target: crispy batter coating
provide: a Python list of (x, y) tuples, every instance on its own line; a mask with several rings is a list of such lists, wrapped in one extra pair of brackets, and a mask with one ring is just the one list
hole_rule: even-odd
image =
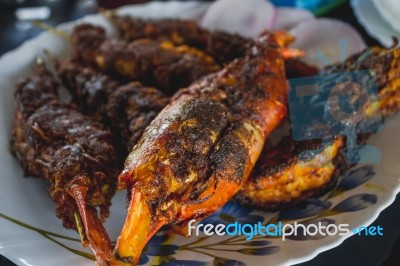
[(14, 94), (16, 103), (16, 108), (20, 111), (23, 116), (22, 119), (26, 120), (38, 109), (43, 106), (51, 104), (59, 101), (57, 91), (58, 86), (52, 75), (43, 68), (40, 67), (36, 70), (37, 74), (25, 79), (21, 80), (16, 86)]
[(121, 86), (120, 82), (117, 82), (101, 72), (97, 72), (93, 69), (89, 67), (84, 67), (70, 61), (65, 61), (63, 62), (57, 62), (56, 70), (59, 78), (64, 86), (71, 94), (73, 98), (73, 102), (78, 106), (83, 113), (95, 117), (99, 120), (106, 121), (106, 104), (111, 93), (115, 91)]
[(111, 141), (111, 134), (103, 129), (102, 125), (91, 120), (74, 110), (56, 105), (45, 105), (29, 117), (25, 127), (25, 138), (28, 144), (37, 151), (37, 158), (43, 167), (41, 172), (50, 182), (49, 194), (57, 204), (56, 213), (59, 218), (63, 219), (64, 227), (76, 229), (72, 211), (76, 208), (71, 208), (72, 204), (67, 203), (68, 207), (64, 206), (63, 201), (73, 202), (72, 198), (66, 195), (68, 185), (77, 175), (88, 179), (90, 188), (87, 199), (90, 206), (97, 206), (101, 207), (103, 219), (108, 215), (108, 209), (115, 187), (115, 177), (118, 172), (115, 149)]
[(26, 175), (40, 176), (41, 172), (41, 167), (36, 161), (36, 151), (25, 141), (25, 125), (28, 118), (38, 109), (42, 106), (58, 102), (58, 99), (56, 89), (57, 85), (52, 76), (43, 69), (39, 68), (37, 71), (38, 73), (28, 79), (22, 80), (19, 82), (15, 89), (16, 109), (11, 140), (11, 145), (12, 151), (19, 161)]
[(164, 41), (170, 41), (176, 45), (187, 45), (203, 51), (210, 55), (220, 64), (228, 63), (234, 59), (244, 56), (247, 49), (252, 44), (250, 40), (235, 34), (231, 34), (223, 32), (212, 32), (202, 28), (195, 22), (190, 21), (170, 19), (152, 20), (147, 20), (126, 16), (112, 16), (112, 20), (118, 28), (121, 35), (126, 41), (133, 41), (145, 38)]
[(145, 129), (161, 110), (167, 105), (169, 98), (157, 89), (151, 87), (147, 87), (137, 82), (131, 82), (126, 85), (122, 85), (109, 77), (90, 68), (80, 66), (68, 61), (58, 64), (57, 71), (59, 76), (66, 88), (70, 91), (73, 96), (74, 100), (85, 114), (88, 114), (99, 118), (113, 133), (115, 142), (118, 146), (122, 157), (125, 157), (137, 142), (143, 133)]
[[(103, 220), (108, 216), (110, 203), (116, 187), (116, 177), (119, 168), (116, 150), (111, 140), (111, 133), (103, 129), (103, 125), (81, 114), (73, 107), (64, 105), (59, 101), (56, 89), (57, 85), (50, 73), (45, 70), (44, 65), (39, 65), (36, 74), (20, 82), (17, 86), (15, 96), (17, 107), (11, 141), (12, 152), (20, 162), (27, 174), (46, 178), (49, 182), (48, 193), (56, 205), (56, 216), (62, 220), (64, 227), (82, 231), (82, 241), (84, 245), (89, 245), (97, 258), (99, 265), (107, 265), (111, 259), (111, 243), (102, 225)], [(98, 216), (96, 208), (100, 208), (100, 219)]]
[(143, 86), (143, 85), (137, 82), (132, 82), (124, 86), (119, 87), (117, 90), (110, 94), (106, 107), (106, 112), (108, 120), (115, 137), (121, 140), (121, 145), (127, 153), (133, 148), (151, 122), (163, 108), (167, 105), (169, 98), (155, 88)]
[(219, 70), (219, 66), (214, 62), (213, 58), (198, 50), (187, 46), (176, 46), (172, 43), (167, 41), (161, 42), (148, 39), (141, 39), (130, 43), (121, 40), (113, 39), (106, 39), (104, 29), (87, 24), (83, 24), (76, 27), (73, 32), (71, 38), (75, 60), (88, 65), (94, 66), (101, 71), (120, 78), (131, 81), (139, 81), (146, 85), (153, 86), (161, 89), (166, 93), (170, 95), (180, 88), (185, 87), (201, 77)]
[[(127, 15), (123, 16), (119, 16), (113, 15), (111, 19), (118, 29), (120, 34), (123, 39), (130, 42), (142, 39), (149, 39), (161, 41), (169, 41), (176, 45), (187, 45), (200, 50), (213, 57), (216, 62), (222, 65), (229, 63), (235, 59), (245, 56), (250, 47), (254, 45), (254, 40), (237, 35), (219, 31), (210, 31), (199, 26), (196, 22), (188, 20), (170, 19), (148, 20), (135, 17), (131, 17)], [(298, 60), (286, 60), (287, 78), (291, 78), (302, 76), (310, 76), (317, 73), (319, 70)]]

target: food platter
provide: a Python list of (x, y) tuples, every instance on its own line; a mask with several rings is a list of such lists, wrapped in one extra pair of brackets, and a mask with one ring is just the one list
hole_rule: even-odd
[[(0, 60), (0, 157), (1, 180), (0, 191), (0, 253), (18, 265), (94, 265), (89, 249), (82, 248), (76, 232), (64, 229), (59, 221), (54, 215), (54, 205), (46, 195), (46, 183), (42, 180), (30, 178), (24, 179), (21, 168), (9, 151), (9, 138), (14, 110), (13, 92), (15, 82), (33, 71), (35, 58), (45, 50), (54, 55), (67, 56), (69, 52), (69, 45), (67, 41), (51, 33), (47, 32), (27, 42), (15, 50), (4, 55)], [(395, 137), (400, 133), (400, 116), (398, 115), (384, 122), (384, 128), (369, 139), (369, 144), (375, 146), (381, 151), (382, 159), (380, 163), (368, 165), (357, 165), (341, 177), (337, 187), (329, 193), (318, 199), (310, 199), (304, 209), (291, 209), (279, 212), (263, 212), (245, 208), (232, 201), (207, 220), (211, 222), (224, 222), (223, 217), (229, 217), (242, 223), (251, 222), (255, 219), (266, 223), (279, 220), (289, 223), (300, 221), (306, 223), (349, 224), (351, 228), (367, 226), (375, 220), (381, 211), (391, 204), (400, 190), (400, 164), (398, 154), (400, 147), (400, 140)], [(191, 265), (207, 265), (215, 263), (229, 265), (257, 265), (261, 262), (273, 265), (289, 265), (310, 260), (318, 254), (341, 244), (351, 234), (340, 236), (295, 237), (285, 241), (279, 238), (256, 238), (251, 241), (246, 242), (243, 237), (197, 237), (185, 238), (174, 234), (167, 230), (162, 230), (149, 242), (140, 260), (140, 264)], [(153, 18), (170, 17), (190, 18), (200, 14), (183, 11), (198, 9), (201, 14), (206, 4), (194, 2), (170, 2), (165, 3), (157, 2), (137, 7), (123, 7), (121, 13)], [(116, 240), (125, 219), (125, 191), (121, 191), (114, 197), (110, 217), (105, 224), (112, 240)], [(104, 26), (110, 35), (115, 33), (113, 28), (102, 15), (89, 15), (82, 20)], [(69, 32), (77, 21), (60, 25), (60, 29)]]

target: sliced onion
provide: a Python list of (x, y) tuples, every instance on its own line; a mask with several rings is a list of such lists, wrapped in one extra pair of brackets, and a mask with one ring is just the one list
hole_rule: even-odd
[(305, 61), (320, 67), (330, 64), (344, 61), (348, 57), (362, 51), (367, 48), (366, 44), (359, 33), (350, 25), (341, 21), (332, 19), (317, 19), (313, 20), (308, 20), (291, 29), (290, 33), (296, 37), (296, 41), (292, 45), (293, 48), (297, 48), (306, 51)]
[(203, 19), (202, 24), (203, 27), (213, 30), (220, 30), (232, 33), (237, 33), (246, 37), (256, 37), (263, 31), (271, 28), (275, 20), (275, 8), (271, 3), (265, 0), (218, 0), (210, 6)]
[(273, 24), (273, 29), (277, 29), (279, 30), (283, 29), (288, 30), (292, 28), (300, 23), (310, 19), (314, 19), (315, 18), (313, 14), (309, 11), (304, 9), (291, 8), (287, 7), (283, 7), (281, 8), (277, 8), (276, 11), (276, 18), (274, 26)]

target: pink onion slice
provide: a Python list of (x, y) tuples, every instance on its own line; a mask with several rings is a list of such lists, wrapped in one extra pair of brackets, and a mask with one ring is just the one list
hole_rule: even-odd
[(353, 27), (346, 23), (339, 20), (329, 19), (322, 19), (308, 20), (291, 29), (290, 33), (295, 36), (296, 40), (292, 45), (293, 48), (297, 48), (306, 51), (305, 61), (320, 67), (330, 64), (344, 61), (348, 57), (362, 51), (367, 48), (365, 43), (361, 36)]
[(280, 8), (276, 8), (276, 18), (274, 26), (273, 24), (273, 29), (282, 30), (282, 29), (287, 30), (288, 30), (307, 20), (311, 19), (315, 19), (314, 15), (309, 11), (304, 9), (291, 8), (287, 7), (282, 7)]
[(271, 28), (274, 23), (275, 17), (275, 8), (271, 3), (265, 0), (218, 0), (210, 6), (202, 21), (202, 26), (212, 30), (219, 30), (239, 34), (246, 37), (256, 37), (263, 31)]

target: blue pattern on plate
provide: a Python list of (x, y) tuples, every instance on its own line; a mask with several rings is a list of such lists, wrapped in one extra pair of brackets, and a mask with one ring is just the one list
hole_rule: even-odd
[(215, 213), (209, 217), (206, 218), (200, 223), (205, 224), (211, 224), (215, 225), (219, 224), (223, 224), (227, 225), (231, 223), (237, 222), (241, 224), (245, 224), (246, 223), (251, 224), (255, 224), (259, 222), (263, 222), (264, 218), (258, 215), (249, 214), (255, 210), (245, 207), (244, 207), (235, 202), (228, 202), (219, 210)]
[(347, 191), (355, 188), (365, 183), (371, 179), (372, 179), (375, 174), (375, 172), (373, 166), (369, 165), (354, 169), (353, 169), (346, 173), (342, 178), (338, 186), (338, 189), (345, 191)]
[(236, 251), (246, 255), (253, 255), (257, 256), (273, 254), (274, 253), (279, 252), (280, 248), (281, 247), (275, 246), (268, 246), (270, 247), (254, 248), (250, 248), (240, 249)]
[(209, 264), (207, 262), (191, 260), (173, 260), (168, 262), (164, 262), (158, 265), (162, 266), (205, 266)]
[(369, 207), (369, 206), (374, 205), (377, 201), (377, 196), (373, 194), (363, 193), (362, 193), (347, 198), (332, 208), (332, 211), (337, 212), (352, 212), (362, 210)]
[(282, 211), (279, 213), (279, 220), (295, 220), (307, 218), (319, 215), (328, 209), (333, 205), (330, 201), (321, 201), (323, 200), (312, 198), (314, 199), (308, 199), (305, 204), (307, 204), (301, 208), (291, 209), (290, 209)]
[(144, 249), (139, 261), (139, 265), (142, 265), (148, 263), (150, 259), (149, 256), (169, 256), (175, 254), (175, 250), (179, 247), (175, 245), (164, 244), (169, 238), (169, 236), (167, 235), (158, 236), (160, 235), (154, 235), (148, 243)]
[(229, 259), (219, 257), (215, 257), (214, 260), (214, 265), (217, 266), (246, 266), (246, 263), (241, 262), (241, 261)]
[(261, 240), (257, 240), (253, 241), (248, 241), (243, 244), (243, 245), (248, 246), (258, 247), (263, 246), (267, 246), (271, 244), (272, 243), (271, 241)]

